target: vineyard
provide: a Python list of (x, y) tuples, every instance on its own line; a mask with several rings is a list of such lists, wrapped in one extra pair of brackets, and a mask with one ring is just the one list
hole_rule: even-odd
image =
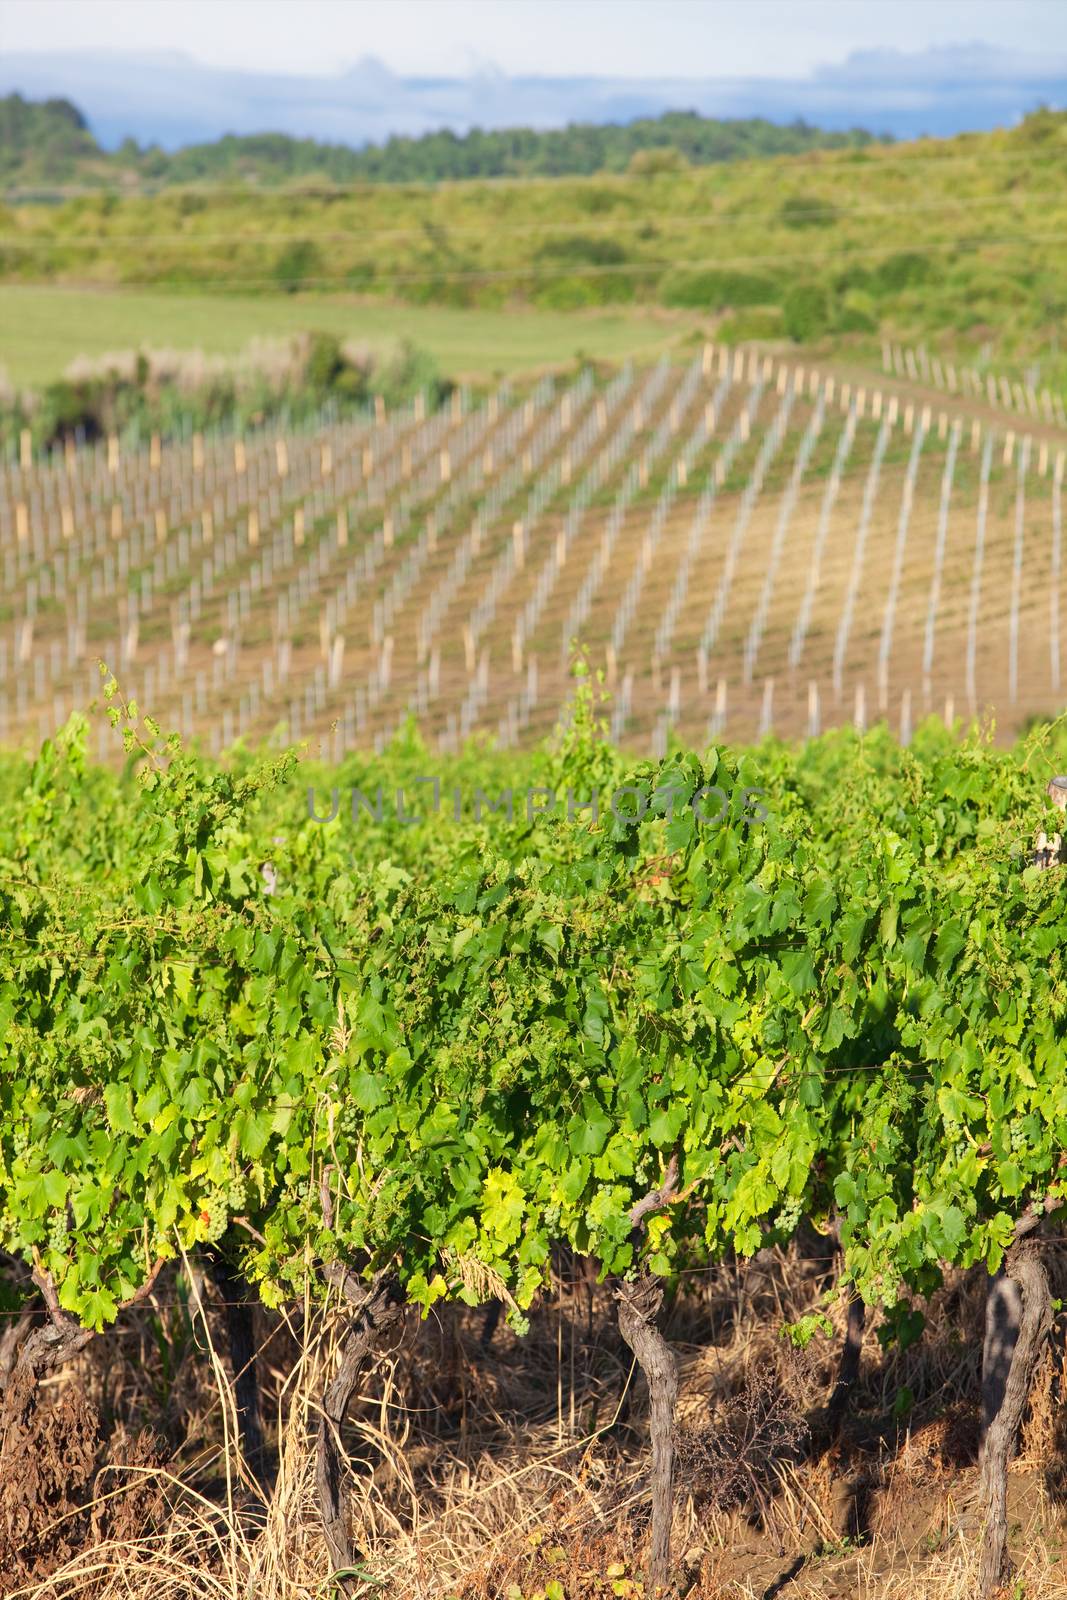
[[(167, 1594), (317, 1593), (332, 1570), (341, 1593), (651, 1594), (707, 1558), (680, 1551), (671, 1521), (701, 1490), (678, 1451), (707, 1436), (677, 1422), (678, 1362), (661, 1326), (665, 1294), (677, 1318), (689, 1287), (724, 1282), (805, 1237), (828, 1238), (849, 1327), (829, 1415), (839, 1423), (861, 1366), (864, 1317), (876, 1317), (888, 1352), (915, 1349), (942, 1282), (1006, 1266), (989, 1290), (985, 1368), (986, 1437), (971, 1583), (990, 1595), (1006, 1569), (1006, 1469), (1052, 1320), (1050, 1247), (1064, 1196), (1064, 908), (1058, 873), (1027, 865), (1056, 751), (1046, 740), (1009, 753), (926, 725), (911, 748), (852, 730), (744, 755), (721, 743), (634, 762), (609, 741), (597, 692), (583, 673), (557, 735), (534, 756), (503, 750), (440, 757), (439, 790), (425, 789), (426, 748), (410, 734), (385, 751), (318, 768), (292, 754), (227, 767), (186, 753), (107, 678), (97, 684), (131, 761), (125, 777), (88, 763), (89, 727), (77, 713), (32, 762), (5, 762), (0, 840), (0, 1230), (18, 1338), (6, 1339), (0, 1566), (61, 1596), (90, 1593), (108, 1523), (82, 1555), (48, 1523), (21, 1521), (20, 1474), (57, 1491), (39, 1457), (53, 1427), (48, 1377), (143, 1322), (176, 1353), (174, 1306), (206, 1319), (198, 1258), (284, 1329), (307, 1362), (316, 1301), (341, 1310), (339, 1365), (273, 1444), (241, 1368), (221, 1444), (230, 1535), (202, 1511), (200, 1567), (179, 1572), (159, 1506), (133, 1494), (152, 1458), (128, 1454), (115, 1470), (140, 1522), (115, 1583), (153, 1572)], [(444, 1339), (450, 1312), (488, 1304), (506, 1315), (514, 1371), (545, 1318), (571, 1348), (570, 1405), (552, 1395), (553, 1459), (576, 1473), (570, 1513), (559, 1480), (542, 1513), (559, 1529), (558, 1562), (583, 1529), (615, 1525), (578, 1486), (635, 1369), (642, 1372), (651, 1409), (651, 1454), (632, 1564), (522, 1588), (535, 1547), (483, 1513), (476, 1583), (437, 1528), (437, 1576), (410, 1569), (413, 1506), (376, 1477), (353, 1524), (342, 1428), (352, 1404), (383, 1420), (361, 1432), (357, 1458), (383, 1449), (389, 1401), (369, 1391), (375, 1350), (423, 1313)], [(310, 1552), (232, 1533), (234, 1497), (310, 1426), (314, 1437), (294, 1466), (317, 1506)], [(575, 1356), (582, 1262), (610, 1291), (625, 1359), (589, 1411), (590, 1345)], [(792, 1329), (800, 1343), (829, 1334), (834, 1277)], [(462, 416), (420, 436), (463, 477)], [(63, 1461), (60, 1522), (81, 1518), (78, 1455)], [(497, 419), (536, 449), (539, 398)], [(372, 818), (374, 784), (410, 795), (411, 816)], [(795, 1528), (796, 1556), (826, 1545), (825, 1526), (809, 1506)], [(561, 405), (542, 396), (545, 456), (561, 437)], [(638, 393), (653, 417), (672, 401), (660, 371)], [(699, 369), (673, 387), (681, 420), (700, 380)], [(784, 436), (785, 388), (758, 448)], [(477, 1477), (448, 1491), (471, 1509), (482, 1492)], [(576, 459), (585, 396), (571, 395)], [(760, 1470), (785, 1473), (795, 1439)], [(903, 1403), (937, 1406), (938, 1386)]]
[(477, 395), (460, 390), (437, 412), (424, 405), (296, 432), (122, 443), (116, 437), (8, 466), (0, 490), (0, 740), (37, 742), (92, 696), (100, 657), (163, 722), (212, 750), (274, 737), (313, 741), (335, 760), (354, 747), (381, 749), (412, 716), (431, 746), (454, 752), (474, 733), (507, 747), (532, 745), (556, 723), (576, 642), (604, 672), (613, 697), (611, 732), (617, 743), (663, 755), (671, 730), (687, 741), (818, 734), (822, 727), (888, 719), (905, 743), (922, 717), (995, 717), (1004, 736), (1060, 705), (1064, 431), (1055, 419), (968, 410), (968, 396), (945, 394), (939, 407), (901, 388), (708, 345), (687, 366), (668, 362)]
[[(1016, 1566), (1033, 1600), (1061, 1600), (1047, 1533), (1064, 1489), (1051, 1475), (1024, 1538), (1016, 1463), (1056, 1457), (1064, 1373), (1067, 924), (1056, 830), (1063, 738), (1062, 505), (1067, 435), (1058, 398), (886, 346), (883, 375), (704, 343), (688, 361), (596, 368), (319, 420), (304, 428), (114, 437), (36, 455), (28, 432), (0, 478), (0, 1405), (0, 1592), (6, 1600), (306, 1600), (326, 1594), (428, 1600), (907, 1596), (994, 1596)], [(893, 1505), (927, 1496), (898, 1587), (879, 1572)], [(949, 1471), (976, 1463), (961, 1510)]]

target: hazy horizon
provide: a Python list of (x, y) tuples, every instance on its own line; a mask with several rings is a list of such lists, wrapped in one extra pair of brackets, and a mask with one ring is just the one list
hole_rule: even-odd
[(668, 110), (691, 110), (722, 118), (761, 116), (778, 123), (800, 118), (831, 131), (857, 126), (902, 138), (976, 131), (1013, 123), (1040, 104), (1067, 105), (1067, 9), (1054, 1), (944, 0), (934, 7), (916, 0), (744, 0), (614, 0), (518, 0), (492, 4), (458, 0), (364, 0), (356, 6), (329, 0), (258, 0), (253, 12), (244, 0), (155, 0), (151, 6), (110, 0), (0, 0), (0, 92), (18, 91), (33, 99), (64, 95), (80, 107), (101, 144), (113, 149), (126, 136), (170, 148), (231, 133), (278, 132), (357, 146), (442, 129), (555, 128), (571, 122), (622, 122)]
[(524, 126), (546, 129), (577, 122), (623, 122), (673, 109), (726, 118), (763, 117), (782, 124), (798, 118), (831, 130), (858, 127), (907, 139), (924, 134), (943, 136), (1013, 124), (1040, 104), (1067, 105), (1067, 55), (1057, 60), (972, 44), (908, 53), (890, 50), (862, 51), (801, 78), (642, 77), (510, 75), (488, 67), (464, 76), (403, 76), (371, 57), (326, 76), (242, 71), (204, 65), (178, 51), (162, 50), (135, 55), (111, 50), (7, 53), (0, 62), (0, 93), (18, 92), (31, 99), (65, 96), (79, 107), (103, 146), (114, 149), (125, 137), (171, 149), (232, 134), (276, 132), (358, 146), (400, 135)]

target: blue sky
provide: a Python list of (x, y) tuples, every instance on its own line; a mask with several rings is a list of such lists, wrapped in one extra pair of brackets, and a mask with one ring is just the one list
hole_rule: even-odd
[(464, 75), (494, 67), (509, 75), (797, 78), (862, 50), (889, 49), (918, 53), (936, 46), (982, 43), (998, 49), (1067, 56), (1067, 4), (1062, 0), (0, 0), (0, 51), (11, 52), (68, 50), (178, 51), (205, 65), (258, 72), (332, 74), (370, 54), (401, 75)]
[(233, 133), (277, 131), (355, 145), (443, 128), (558, 127), (572, 121), (620, 122), (674, 108), (723, 117), (763, 116), (784, 123), (798, 117), (827, 128), (863, 127), (904, 138), (1012, 125), (1039, 104), (1067, 107), (1067, 0), (0, 0), (0, 93), (17, 90), (33, 99), (62, 94), (82, 108), (101, 143), (112, 148), (126, 135), (169, 148)]

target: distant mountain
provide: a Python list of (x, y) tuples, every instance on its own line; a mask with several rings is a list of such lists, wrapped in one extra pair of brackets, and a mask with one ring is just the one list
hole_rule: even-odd
[(104, 150), (89, 131), (85, 116), (66, 98), (33, 103), (16, 94), (0, 99), (0, 183), (10, 192), (100, 183), (121, 188), (191, 183), (244, 182), (271, 184), (309, 178), (327, 182), (429, 182), (465, 178), (581, 174), (626, 170), (641, 164), (705, 165), (735, 159), (871, 144), (872, 136), (860, 130), (828, 133), (799, 121), (783, 127), (762, 119), (719, 121), (677, 111), (620, 124), (576, 124), (560, 130), (509, 129), (458, 135), (448, 130), (412, 137), (397, 137), (359, 149), (276, 133), (232, 135), (169, 152), (127, 139), (114, 151)]
[(1040, 104), (1067, 104), (1067, 59), (1046, 54), (1008, 53), (974, 43), (915, 52), (863, 51), (799, 79), (719, 79), (701, 74), (673, 80), (642, 79), (514, 77), (490, 70), (465, 78), (413, 78), (397, 76), (379, 62), (368, 58), (332, 78), (252, 73), (205, 67), (180, 54), (7, 53), (0, 61), (0, 92), (16, 90), (29, 97), (62, 96), (82, 108), (98, 141), (112, 151), (127, 137), (173, 150), (185, 145), (267, 130), (354, 147), (442, 130), (463, 134), (473, 129), (560, 129), (571, 123), (624, 123), (685, 109), (714, 119), (763, 118), (780, 125), (800, 118), (824, 130), (846, 131), (859, 124), (906, 138), (925, 133), (944, 136), (1010, 124)]

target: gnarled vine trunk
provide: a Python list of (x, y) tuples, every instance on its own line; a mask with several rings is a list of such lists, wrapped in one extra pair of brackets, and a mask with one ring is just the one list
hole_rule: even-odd
[[(347, 1272), (331, 1275), (352, 1308), (352, 1316), (342, 1341), (340, 1366), (325, 1388), (316, 1454), (316, 1484), (326, 1541), (335, 1569), (351, 1568), (357, 1556), (348, 1526), (348, 1497), (345, 1487), (345, 1459), (339, 1432), (364, 1367), (381, 1333), (402, 1318), (406, 1307), (398, 1282), (392, 1275), (381, 1275), (367, 1286)], [(355, 1580), (348, 1577), (337, 1580), (346, 1595), (355, 1592)]]
[(254, 1336), (254, 1312), (249, 1285), (241, 1273), (217, 1250), (207, 1252), (213, 1278), (222, 1298), (230, 1355), (234, 1377), (234, 1397), (241, 1452), (254, 1478), (265, 1485), (268, 1477), (268, 1460), (261, 1419)]
[(675, 1460), (675, 1412), (678, 1388), (677, 1362), (655, 1321), (663, 1299), (662, 1285), (648, 1276), (635, 1283), (621, 1283), (617, 1289), (619, 1330), (646, 1377), (650, 1395), (651, 1481), (651, 1549), (649, 1574), (652, 1591), (669, 1585), (671, 1570), (670, 1548)]
[(1035, 1371), (1053, 1319), (1049, 1283), (1036, 1241), (1024, 1240), (1010, 1248), (1003, 1267), (991, 1281), (987, 1299), (982, 1382), (983, 1414), (980, 1495), (985, 1521), (979, 1576), (979, 1592), (985, 1600), (1006, 1580), (1008, 1574), (1006, 1497), (1008, 1464), (1016, 1442)]
[(846, 1332), (842, 1349), (837, 1378), (828, 1406), (830, 1423), (836, 1434), (840, 1428), (849, 1409), (850, 1403), (859, 1375), (866, 1316), (865, 1303), (860, 1295), (851, 1290), (848, 1304)]

